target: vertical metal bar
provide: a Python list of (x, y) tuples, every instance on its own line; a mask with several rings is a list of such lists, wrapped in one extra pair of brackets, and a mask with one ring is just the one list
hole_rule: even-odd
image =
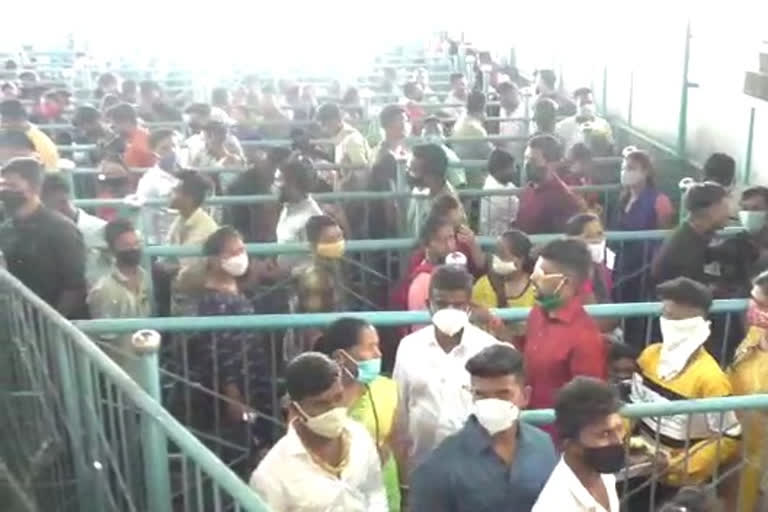
[(755, 115), (756, 111), (755, 107), (751, 107), (750, 112), (748, 129), (746, 153), (744, 162), (744, 166), (742, 178), (742, 183), (745, 185), (749, 185), (751, 177), (753, 153), (754, 132), (755, 120)]
[[(76, 353), (77, 372), (82, 394), (80, 400), (84, 405), (84, 418), (87, 450), (87, 459), (94, 468), (91, 492), (95, 503), (99, 510), (105, 510), (104, 492), (107, 488), (103, 472), (107, 465), (102, 459), (99, 438), (100, 425), (97, 423), (99, 406), (98, 400), (94, 398), (92, 377), (93, 369), (90, 362), (81, 350)], [(98, 460), (101, 464), (100, 470), (93, 463)]]
[(197, 506), (198, 512), (204, 512), (204, 501), (203, 484), (203, 480), (200, 468), (196, 463), (195, 466), (195, 476), (196, 496)]
[(633, 117), (633, 110), (634, 88), (634, 69), (630, 73), (629, 95), (628, 104), (627, 119), (627, 123), (631, 128)]
[(608, 76), (608, 68), (606, 64), (603, 68), (602, 93), (602, 110), (604, 117), (608, 112), (607, 94)]
[(681, 92), (681, 96), (678, 125), (677, 144), (677, 149), (678, 157), (685, 158), (687, 146), (687, 124), (688, 102), (688, 90), (690, 85), (688, 77), (689, 73), (691, 30), (690, 18), (686, 24), (685, 44), (683, 62), (683, 72)]
[[(152, 417), (141, 415), (141, 429), (142, 457), (146, 482), (147, 502), (149, 510), (171, 510), (170, 479), (168, 463), (168, 445), (166, 435)], [(160, 345), (160, 334), (156, 332), (151, 332), (144, 336), (134, 336), (132, 344), (138, 359), (137, 370), (137, 380), (149, 395), (159, 402), (161, 398), (158, 353)]]

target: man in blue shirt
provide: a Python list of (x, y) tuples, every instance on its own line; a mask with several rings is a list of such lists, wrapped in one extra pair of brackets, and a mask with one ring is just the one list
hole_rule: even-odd
[(520, 410), (526, 407), (530, 394), (530, 386), (526, 386), (522, 354), (510, 345), (496, 344), (484, 349), (467, 362), (466, 367), (471, 377), (471, 388), (475, 404), (473, 413), (459, 432), (447, 438), (413, 474), (408, 502), (410, 510), (422, 512), (497, 512), (504, 511), (529, 512), (557, 462), (553, 445), (549, 436), (537, 428), (518, 421)]

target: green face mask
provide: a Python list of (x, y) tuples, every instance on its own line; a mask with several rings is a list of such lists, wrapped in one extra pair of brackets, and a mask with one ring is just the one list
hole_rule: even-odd
[(564, 302), (561, 296), (557, 294), (549, 294), (537, 296), (536, 301), (541, 308), (546, 311), (553, 311), (558, 309), (562, 306)]

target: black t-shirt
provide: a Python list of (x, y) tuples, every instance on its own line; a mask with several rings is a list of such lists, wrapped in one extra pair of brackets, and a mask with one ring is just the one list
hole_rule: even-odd
[(86, 253), (82, 236), (75, 225), (64, 216), (45, 207), (41, 206), (35, 213), (23, 219), (11, 219), (0, 225), (0, 246), (9, 271), (40, 297), (55, 308), (63, 291), (68, 290), (81, 290), (83, 297), (83, 304), (69, 317), (78, 318), (86, 317), (85, 294), (86, 289), (85, 270)]
[(711, 261), (709, 246), (710, 238), (695, 231), (688, 222), (683, 222), (663, 244), (653, 264), (653, 277), (657, 284), (679, 277), (687, 277), (701, 283), (706, 284), (711, 280), (704, 270), (705, 265)]

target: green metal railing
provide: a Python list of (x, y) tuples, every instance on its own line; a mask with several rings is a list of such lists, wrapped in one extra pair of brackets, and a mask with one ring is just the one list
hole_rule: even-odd
[(0, 316), (0, 365), (0, 406), (4, 412), (0, 417), (3, 438), (0, 444), (0, 495), (4, 495), (3, 508), (19, 503), (22, 510), (97, 511), (245, 510), (259, 512), (268, 511), (256, 494), (211, 452), (175, 420), (159, 403), (158, 346), (151, 344), (137, 344), (132, 354), (135, 372), (130, 377), (81, 332), (4, 270), (0, 270)]

